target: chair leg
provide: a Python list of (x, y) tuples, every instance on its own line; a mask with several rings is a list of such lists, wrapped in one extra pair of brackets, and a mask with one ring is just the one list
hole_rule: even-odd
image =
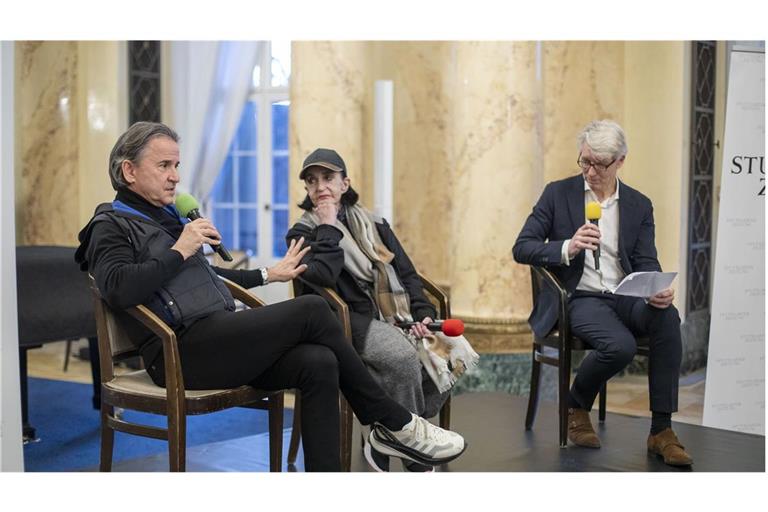
[(607, 383), (604, 383), (600, 389), (599, 398), (599, 423), (605, 423), (606, 413), (607, 391)]
[(288, 452), (287, 463), (291, 465), (295, 464), (298, 452), (299, 444), (301, 437), (301, 397), (300, 393), (297, 389), (295, 392), (295, 401), (292, 426), (292, 429)]
[(69, 339), (71, 340), (66, 340), (65, 355), (64, 354), (63, 368), (63, 372), (67, 372), (68, 371), (68, 367), (69, 361), (71, 354), (71, 350), (72, 344), (74, 340)]
[(185, 472), (186, 452), (186, 416), (171, 413), (168, 417), (168, 433), (169, 455), (170, 472)]
[(284, 394), (281, 392), (268, 398), (269, 434), (270, 456), (270, 472), (281, 472), (282, 466), (283, 427), (284, 399)]
[(441, 408), (439, 414), (439, 426), (444, 429), (449, 430), (450, 428), (451, 401), (451, 395), (449, 395), (444, 403)]
[(559, 367), (558, 365), (559, 383), (558, 405), (559, 413), (559, 441), (561, 449), (567, 447), (567, 431), (568, 409), (568, 397), (570, 382), (571, 355), (570, 350), (565, 349), (559, 355)]
[(539, 393), (540, 375), (541, 363), (536, 360), (536, 346), (534, 345), (532, 353), (532, 361), (531, 380), (528, 404), (525, 422), (525, 430), (531, 430), (536, 416), (539, 398)]
[(89, 352), (93, 389), (92, 403), (94, 410), (99, 410), (101, 401), (101, 373), (99, 364), (98, 337), (92, 337), (88, 339)]
[(352, 441), (353, 419), (353, 412), (346, 399), (340, 396), (340, 451), (341, 471), (346, 472), (351, 472), (351, 451)]
[(101, 435), (100, 458), (100, 472), (111, 472), (112, 466), (113, 449), (114, 443), (114, 431), (108, 424), (107, 418), (114, 414), (114, 408), (105, 404), (102, 404), (100, 413), (101, 417)]

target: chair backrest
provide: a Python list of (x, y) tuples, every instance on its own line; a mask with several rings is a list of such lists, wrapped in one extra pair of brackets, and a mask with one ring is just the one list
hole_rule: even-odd
[(432, 302), (437, 306), (438, 312), (438, 319), (447, 319), (451, 318), (450, 299), (449, 294), (442, 288), (423, 274), (416, 272), (422, 282), (422, 286), (429, 296), (433, 299)]
[(90, 284), (94, 297), (97, 326), (103, 327), (103, 332), (99, 330), (99, 341), (101, 341), (102, 333), (106, 339), (103, 348), (100, 343), (100, 350), (108, 348), (112, 358), (115, 358), (137, 350), (128, 337), (125, 330), (120, 323), (114, 311), (106, 302), (101, 295), (93, 277), (89, 275)]
[(542, 284), (542, 276), (537, 272), (533, 266), (530, 266), (531, 282), (532, 304), (535, 306)]
[(558, 316), (557, 321), (549, 334), (557, 334), (561, 340), (570, 340), (571, 337), (568, 316), (568, 309), (567, 304), (568, 300), (567, 293), (558, 279), (551, 271), (543, 267), (530, 266), (531, 278), (532, 305), (535, 309), (541, 290), (549, 290), (553, 293), (558, 301)]

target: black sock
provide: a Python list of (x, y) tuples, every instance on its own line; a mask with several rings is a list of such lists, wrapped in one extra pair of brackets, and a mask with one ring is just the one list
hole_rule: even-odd
[(401, 430), (406, 424), (410, 422), (412, 418), (411, 413), (404, 408), (397, 408), (386, 416), (377, 421), (390, 430), (395, 431)]
[(568, 408), (577, 409), (583, 409), (583, 408), (575, 398), (573, 395), (572, 391), (569, 391), (567, 398)]
[(667, 413), (659, 412), (652, 411), (651, 435), (655, 435), (667, 428), (671, 428), (671, 413)]

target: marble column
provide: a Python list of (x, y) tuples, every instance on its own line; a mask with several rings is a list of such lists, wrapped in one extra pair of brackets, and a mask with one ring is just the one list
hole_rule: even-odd
[(498, 352), (525, 343), (527, 328), (525, 322), (530, 306), (530, 292), (527, 268), (514, 264), (511, 251), (515, 238), (530, 208), (529, 198), (538, 162), (538, 118), (539, 102), (536, 75), (536, 45), (532, 42), (455, 42), (453, 108), (452, 183), (452, 232), (451, 289), (454, 314), (467, 322), (469, 329), (487, 335), (478, 338), (480, 350)]
[(609, 118), (623, 124), (625, 91), (624, 81), (624, 42), (583, 41), (541, 42), (542, 76), (542, 158), (543, 164), (538, 195), (546, 183), (579, 173), (576, 163), (578, 153), (576, 138), (581, 129), (591, 120)]
[(117, 42), (52, 42), (17, 42), (16, 47), (16, 132), (17, 136), (16, 183), (16, 208), (17, 240), (19, 245), (77, 245), (77, 233), (93, 213), (96, 204), (110, 200), (114, 195), (106, 172), (109, 152), (117, 137), (126, 127), (126, 88), (124, 84), (125, 44)]
[(78, 179), (78, 124), (77, 105), (80, 100), (78, 85), (78, 42), (17, 42), (16, 47), (16, 93), (17, 173), (16, 200), (17, 244), (22, 245), (74, 245), (79, 228)]
[[(372, 178), (365, 168), (363, 150), (369, 127), (364, 121), (364, 110), (370, 107), (372, 93), (366, 90), (368, 72), (370, 45), (364, 42), (349, 42), (322, 41), (318, 42), (292, 42), (292, 73), (290, 89), (291, 100), (290, 119), (290, 202), (294, 205), (305, 196), (303, 185), (298, 179), (298, 172), (305, 157), (318, 146), (336, 149), (345, 161), (353, 187), (361, 193), (367, 190), (367, 180)], [(300, 214), (300, 210), (293, 205), (290, 220), (295, 221)], [(366, 199), (366, 194), (360, 194)]]
[[(452, 120), (454, 84), (453, 64), (454, 42), (378, 42), (373, 44), (373, 69), (369, 86), (371, 90), (376, 79), (393, 80), (394, 94), (394, 218), (389, 220), (402, 244), (419, 270), (432, 279), (444, 285), (451, 284), (450, 262), (454, 248), (452, 230), (453, 185), (455, 164), (452, 160), (453, 128)], [(373, 116), (367, 116), (366, 122), (372, 127)], [(372, 136), (369, 153), (372, 157)]]

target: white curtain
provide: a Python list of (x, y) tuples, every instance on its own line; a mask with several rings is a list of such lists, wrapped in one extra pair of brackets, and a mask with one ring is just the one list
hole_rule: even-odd
[(181, 189), (193, 194), (202, 205), (208, 201), (213, 186), (223, 164), (249, 94), (253, 69), (259, 57), (260, 42), (219, 42), (171, 42), (170, 62), (171, 119), (169, 123), (181, 136)]

